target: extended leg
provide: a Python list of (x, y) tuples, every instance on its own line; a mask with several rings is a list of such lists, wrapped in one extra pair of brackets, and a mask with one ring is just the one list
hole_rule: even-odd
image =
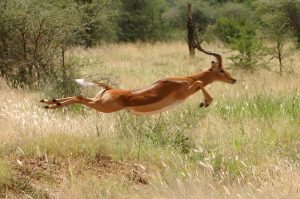
[(211, 103), (213, 100), (213, 99), (208, 93), (205, 89), (206, 88), (203, 88), (201, 89), (204, 96), (204, 102), (200, 103), (200, 107), (208, 107)]
[(75, 97), (71, 97), (59, 99), (51, 101), (44, 101), (42, 102), (47, 104), (50, 103), (52, 104), (45, 106), (46, 109), (54, 109), (73, 104), (77, 103), (80, 104), (84, 105), (97, 110), (98, 111), (108, 113), (118, 111), (124, 108), (122, 101), (119, 101), (117, 98), (109, 97), (97, 99), (95, 98), (85, 98), (81, 96), (73, 96)]
[(73, 97), (69, 97), (57, 99), (50, 100), (44, 99), (40, 100), (40, 102), (51, 105), (57, 104), (58, 102), (58, 104), (64, 101), (66, 101), (72, 99), (76, 97), (81, 97), (79, 96), (71, 96)]
[(43, 101), (41, 102), (51, 105), (49, 106), (45, 106), (46, 109), (53, 109), (58, 108), (72, 104), (77, 103), (83, 104), (89, 106), (94, 102), (94, 100), (82, 97), (83, 96), (72, 96), (74, 97), (70, 97), (59, 99), (54, 100), (50, 101)]

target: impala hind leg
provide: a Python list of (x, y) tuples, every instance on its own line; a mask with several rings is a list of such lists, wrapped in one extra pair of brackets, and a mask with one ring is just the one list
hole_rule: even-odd
[(55, 99), (51, 100), (44, 99), (40, 100), (41, 103), (50, 104), (48, 105), (56, 104), (56, 103)]
[(59, 108), (73, 104), (81, 104), (97, 110), (98, 111), (106, 113), (110, 113), (113, 112), (118, 111), (124, 108), (124, 104), (120, 101), (114, 98), (99, 98), (101, 99), (93, 98), (85, 98), (81, 96), (76, 96), (72, 97), (64, 98), (50, 101), (43, 101), (43, 103), (50, 104), (46, 106), (43, 108), (50, 109), (54, 109)]
[(50, 100), (44, 99), (40, 100), (41, 103), (44, 103), (49, 105), (53, 105), (58, 103), (58, 104), (65, 101), (72, 99), (75, 97), (80, 97), (78, 96), (71, 96), (73, 97), (69, 97), (57, 99)]
[(74, 97), (69, 97), (65, 98), (50, 100), (41, 100), (42, 104), (43, 103), (49, 104), (43, 108), (49, 109), (53, 109), (58, 108), (69, 105), (76, 103), (83, 104), (88, 106), (94, 102), (94, 100), (93, 99), (85, 98), (81, 96), (72, 96)]

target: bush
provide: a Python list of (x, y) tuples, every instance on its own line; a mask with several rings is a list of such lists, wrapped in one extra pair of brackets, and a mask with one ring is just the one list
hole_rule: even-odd
[(238, 39), (240, 36), (240, 32), (242, 27), (247, 26), (252, 26), (254, 25), (253, 29), (254, 31), (256, 26), (257, 27), (259, 19), (253, 12), (253, 10), (248, 6), (242, 4), (232, 3), (226, 3), (219, 11), (214, 29), (214, 32), (219, 39), (227, 44), (231, 42), (231, 39)]
[(79, 87), (74, 80), (74, 79), (78, 77), (78, 68), (77, 68), (70, 64), (65, 66), (65, 69), (61, 68), (56, 69), (55, 72), (44, 77), (44, 80), (40, 82), (40, 87), (42, 87), (43, 94), (50, 98), (64, 97), (75, 95), (79, 95), (80, 93), (80, 89)]
[(218, 20), (215, 28), (215, 32), (217, 36), (218, 36), (220, 40), (226, 43), (231, 43), (229, 42), (233, 39), (237, 39), (239, 36), (239, 31), (238, 27), (239, 25), (238, 21), (234, 20), (230, 18), (221, 18), (219, 19)]
[(233, 62), (234, 66), (249, 70), (261, 66), (260, 60), (264, 53), (264, 48), (262, 44), (256, 37), (255, 33), (255, 29), (249, 24), (248, 26), (240, 27), (238, 28), (239, 32), (239, 37), (230, 39), (230, 44), (231, 48), (238, 51), (238, 55), (233, 56), (230, 58)]
[(291, 30), (292, 30), (294, 34), (297, 39), (298, 47), (300, 47), (300, 10), (300, 2), (298, 1), (292, 0), (288, 2), (284, 2), (284, 7), (283, 5), (284, 11), (284, 12), (287, 18), (288, 18), (288, 22)]
[(92, 47), (100, 43), (104, 42), (112, 42), (117, 41), (117, 32), (118, 28), (117, 23), (117, 19), (119, 15), (119, 10), (121, 6), (120, 0), (75, 0), (78, 4), (81, 10), (84, 14), (82, 19), (84, 24), (84, 30), (80, 34), (81, 39), (78, 43), (83, 45), (86, 47)]
[(64, 53), (67, 47), (71, 45), (75, 41), (77, 34), (82, 26), (81, 15), (75, 5), (72, 1), (68, 1), (54, 5), (45, 0), (33, 0), (29, 1), (15, 0), (0, 2), (0, 5), (0, 57), (0, 74), (16, 84), (17, 85), (21, 83), (30, 86), (37, 86), (47, 77), (55, 73), (56, 70), (63, 70), (65, 65), (64, 60)]
[(285, 5), (284, 1), (280, 1), (275, 3), (273, 2), (265, 2), (257, 7), (257, 12), (261, 15), (262, 23), (260, 29), (262, 34), (264, 38), (271, 42), (267, 51), (270, 56), (277, 59), (279, 64), (279, 71), (283, 73), (283, 60), (287, 57), (289, 53), (286, 53), (290, 50), (290, 46), (287, 45), (288, 41), (289, 43), (293, 37), (291, 33), (292, 33), (289, 27), (289, 19), (286, 15), (284, 7)]
[(237, 55), (230, 57), (236, 67), (240, 67), (246, 69), (253, 69), (260, 65), (259, 60), (263, 54), (264, 50), (262, 43), (257, 39), (256, 32), (260, 24), (259, 18), (254, 14), (252, 9), (241, 4), (228, 3), (220, 12), (220, 15), (214, 27), (214, 32), (218, 37), (222, 41), (230, 46), (234, 50), (238, 51)]
[(145, 0), (135, 1), (127, 0), (123, 0), (123, 6), (119, 20), (118, 24), (120, 29), (119, 34), (119, 41), (153, 41), (164, 40), (166, 35), (165, 33), (166, 29), (166, 24), (162, 17), (162, 13), (166, 10), (164, 5), (165, 1), (161, 0), (155, 0), (149, 1)]

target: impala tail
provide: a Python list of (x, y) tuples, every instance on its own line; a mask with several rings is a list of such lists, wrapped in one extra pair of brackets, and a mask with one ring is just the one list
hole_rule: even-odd
[(105, 88), (107, 90), (109, 90), (113, 88), (107, 85), (108, 84), (101, 83), (94, 81), (88, 81), (84, 79), (75, 79), (75, 82), (79, 84), (79, 85), (84, 87), (99, 86)]

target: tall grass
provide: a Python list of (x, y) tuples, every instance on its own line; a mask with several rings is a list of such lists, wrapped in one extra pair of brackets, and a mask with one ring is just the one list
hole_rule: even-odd
[[(0, 89), (1, 96), (0, 121), (2, 129), (0, 139), (0, 186), (1, 196), (15, 197), (19, 196), (69, 198), (98, 197), (115, 198), (295, 198), (299, 196), (300, 124), (299, 65), (291, 65), (296, 73), (284, 73), (282, 76), (273, 71), (265, 70), (258, 71), (253, 74), (241, 71), (231, 71), (238, 80), (236, 86), (217, 83), (207, 87), (214, 99), (213, 105), (205, 109), (199, 108), (199, 103), (203, 100), (200, 92), (175, 109), (157, 115), (138, 117), (124, 111), (110, 114), (99, 113), (93, 110), (79, 106), (68, 107), (58, 110), (44, 110), (38, 102), (43, 92), (33, 92), (28, 90), (14, 89), (1, 80)], [(181, 43), (151, 45), (139, 44), (109, 45), (90, 50), (75, 49), (67, 55), (78, 59), (82, 76), (111, 81), (116, 88), (135, 88), (148, 85), (160, 78), (171, 76), (180, 76), (193, 73), (209, 66), (211, 58), (200, 54), (193, 61), (188, 57), (185, 44)], [(231, 54), (228, 50), (210, 45), (211, 49), (223, 52), (226, 65)], [(88, 91), (83, 90), (84, 94), (91, 95), (97, 93), (97, 89)], [(300, 58), (293, 56), (294, 64)]]

